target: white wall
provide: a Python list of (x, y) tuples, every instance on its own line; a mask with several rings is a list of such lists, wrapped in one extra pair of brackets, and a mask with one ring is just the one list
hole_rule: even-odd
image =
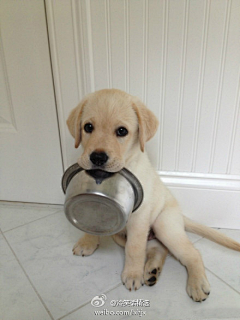
[(159, 130), (147, 147), (153, 164), (176, 195), (186, 214), (198, 220), (213, 226), (240, 227), (240, 115), (239, 111), (240, 37), (240, 11), (239, 0), (164, 0), (105, 0), (61, 1), (47, 0), (47, 15), (57, 101), (65, 167), (76, 161), (78, 151), (74, 150), (72, 140), (67, 131), (65, 120), (69, 112), (86, 93), (103, 88), (118, 88), (139, 96), (158, 117), (160, 122)]

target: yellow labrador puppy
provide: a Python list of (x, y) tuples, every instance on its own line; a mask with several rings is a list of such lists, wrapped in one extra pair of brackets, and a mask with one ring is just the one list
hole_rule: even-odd
[[(154, 115), (139, 99), (119, 90), (113, 89), (106, 89), (87, 95), (70, 114), (67, 122), (70, 132), (74, 138), (76, 148), (81, 144), (83, 148), (83, 152), (78, 162), (80, 166), (87, 170), (98, 168), (110, 172), (117, 172), (124, 167), (131, 171), (141, 182), (144, 192), (144, 201), (138, 210), (130, 215), (125, 229), (113, 237), (116, 242), (125, 247), (125, 265), (122, 274), (122, 280), (128, 290), (139, 289), (144, 283), (151, 286), (156, 282), (169, 250), (187, 269), (188, 274), (187, 293), (195, 301), (201, 302), (207, 298), (210, 292), (210, 286), (206, 276), (205, 270), (201, 256), (189, 240), (185, 230), (198, 234), (229, 248), (240, 251), (240, 244), (213, 229), (198, 224), (183, 216), (177, 202), (168, 189), (164, 186), (156, 172), (153, 168), (144, 149), (145, 143), (154, 136), (158, 126), (158, 121)], [(98, 248), (100, 241), (99, 236), (85, 234), (76, 244), (73, 249), (74, 254), (83, 256), (90, 255)], [(148, 242), (149, 232), (155, 235), (155, 239)]]

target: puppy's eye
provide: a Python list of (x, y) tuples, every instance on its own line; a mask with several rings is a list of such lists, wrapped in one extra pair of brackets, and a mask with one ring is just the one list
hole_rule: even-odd
[(116, 135), (120, 137), (123, 137), (127, 135), (128, 134), (128, 130), (124, 127), (119, 127), (116, 131)]
[(86, 125), (85, 123), (84, 129), (86, 133), (92, 133), (92, 132), (94, 129), (93, 125), (91, 123), (87, 123)]

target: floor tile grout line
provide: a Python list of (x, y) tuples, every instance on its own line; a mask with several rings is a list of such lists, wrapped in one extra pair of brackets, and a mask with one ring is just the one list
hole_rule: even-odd
[(27, 279), (29, 283), (33, 289), (41, 303), (49, 316), (52, 320), (55, 320), (42, 298), (33, 284), (27, 273), (21, 263), (14, 251), (4, 234), (3, 233), (3, 238), (4, 238), (6, 242), (14, 256), (16, 260)]
[[(203, 239), (205, 238), (200, 236), (199, 235), (200, 238), (195, 240), (191, 240), (188, 235), (189, 240), (191, 241), (193, 245), (198, 242), (202, 240)], [(190, 233), (193, 234), (194, 234), (194, 233)], [(195, 234), (195, 235), (196, 235), (197, 234)]]
[(14, 201), (0, 200), (0, 207), (1, 205), (6, 206), (14, 206), (18, 207), (18, 206), (41, 207), (41, 206), (48, 207), (62, 207), (65, 205), (63, 204), (58, 204), (44, 203), (32, 202), (28, 202)]
[(202, 240), (203, 239), (205, 238), (203, 237), (200, 238), (196, 240), (193, 240), (192, 243), (194, 244)]
[[(87, 302), (76, 308), (67, 314), (57, 319), (58, 320), (64, 320), (64, 318), (70, 315), (84, 307), (90, 303), (92, 299), (88, 300)], [(112, 291), (121, 286), (122, 286), (122, 285), (121, 281), (120, 283), (114, 286), (114, 287), (103, 292), (105, 294), (107, 294)]]
[(58, 213), (60, 213), (61, 209), (57, 209), (57, 210), (43, 217), (38, 218), (32, 221), (26, 222), (26, 223), (13, 228), (5, 231), (2, 230), (2, 234), (3, 232), (4, 234), (9, 232), (13, 230), (15, 230), (19, 228), (23, 227), (35, 222), (43, 219)]
[(224, 280), (221, 278), (207, 267), (205, 265), (205, 270), (206, 270), (216, 277), (217, 278), (231, 289), (237, 293), (239, 295), (240, 295), (240, 291), (238, 291), (238, 290), (234, 288)]

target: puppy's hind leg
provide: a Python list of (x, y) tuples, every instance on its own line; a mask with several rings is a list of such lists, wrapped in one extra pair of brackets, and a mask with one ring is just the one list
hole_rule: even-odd
[(168, 249), (164, 246), (156, 239), (149, 241), (147, 243), (146, 261), (144, 271), (144, 280), (145, 284), (149, 286), (153, 286), (156, 283), (161, 272), (166, 258), (168, 253)]
[(184, 229), (184, 224), (183, 217), (177, 204), (173, 204), (175, 205), (165, 207), (154, 223), (153, 229), (157, 237), (169, 250), (187, 269), (188, 274), (187, 293), (194, 301), (199, 302), (206, 300), (210, 292), (210, 286), (206, 277), (205, 270), (201, 256), (199, 252), (195, 249), (193, 245), (190, 241)]
[(113, 240), (120, 246), (123, 247), (125, 247), (127, 239), (127, 234), (126, 229), (123, 229), (123, 230), (116, 234), (112, 235)]

